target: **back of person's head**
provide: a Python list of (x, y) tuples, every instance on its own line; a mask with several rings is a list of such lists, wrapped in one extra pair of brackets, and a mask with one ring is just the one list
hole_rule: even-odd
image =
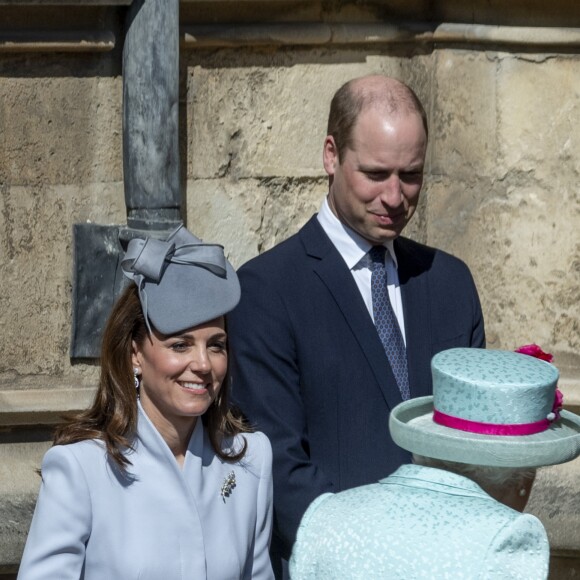
[(381, 109), (389, 116), (416, 114), (421, 117), (425, 131), (425, 135), (428, 136), (428, 127), (427, 116), (423, 106), (414, 91), (408, 86), (400, 81), (393, 78), (381, 75), (371, 75), (350, 80), (338, 89), (331, 102), (327, 130), (327, 135), (331, 135), (334, 139), (338, 152), (339, 161), (343, 160), (346, 148), (352, 148), (352, 137), (353, 129), (360, 114), (369, 108), (374, 107)]
[(549, 355), (534, 345), (527, 345), (518, 352), (464, 348), (456, 348), (438, 353), (432, 358), (433, 396), (411, 399), (396, 406), (390, 414), (389, 428), (395, 443), (412, 453), (418, 464), (454, 472), (472, 479), (494, 498), (515, 509), (523, 510), (538, 467), (569, 461), (580, 455), (580, 417), (562, 409), (562, 395), (557, 386), (559, 374)]

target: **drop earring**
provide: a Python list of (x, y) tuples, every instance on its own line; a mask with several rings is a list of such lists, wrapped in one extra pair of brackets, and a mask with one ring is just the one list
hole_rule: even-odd
[(139, 368), (135, 367), (133, 369), (134, 381), (134, 385), (137, 392), (140, 386), (139, 372)]

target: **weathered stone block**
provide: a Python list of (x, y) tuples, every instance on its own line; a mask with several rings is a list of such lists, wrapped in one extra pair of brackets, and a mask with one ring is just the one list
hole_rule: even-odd
[(330, 87), (326, 74), (317, 67), (297, 67), (289, 69), (262, 69), (255, 67), (226, 70), (204, 69), (196, 66), (188, 75), (188, 98), (190, 102), (190, 117), (188, 147), (189, 160), (188, 175), (192, 177), (222, 177), (230, 174), (236, 178), (253, 177), (320, 175), (322, 170), (321, 159), (328, 103), (333, 88), (341, 84), (335, 77)]
[[(559, 219), (551, 209), (550, 193), (531, 180), (507, 179), (502, 182), (480, 181), (476, 184), (443, 178), (431, 185), (428, 200), (428, 242), (459, 256), (469, 264), (475, 277), (483, 304), (489, 347), (510, 348), (529, 342), (539, 343), (559, 357), (565, 357), (568, 368), (580, 369), (578, 351), (580, 308), (578, 301), (580, 250), (578, 225), (574, 219)], [(572, 203), (569, 208), (574, 216), (577, 204)]]
[(121, 181), (122, 177), (121, 78), (75, 77), (69, 72), (70, 76), (35, 77), (17, 76), (0, 78), (0, 106), (3, 132), (0, 150), (6, 181), (13, 185), (87, 184), (93, 182)]
[(580, 457), (571, 462), (560, 465), (545, 467), (538, 470), (537, 475), (526, 511), (537, 516), (546, 528), (552, 552), (569, 552), (577, 551), (580, 544), (580, 529), (578, 525), (580, 518), (580, 505), (577, 499), (577, 495), (571, 491), (577, 489), (580, 478)]
[(580, 119), (580, 60), (569, 58), (550, 58), (546, 55), (534, 57), (522, 56), (518, 58), (512, 55), (502, 57), (498, 72), (497, 90), (498, 98), (499, 163), (503, 179), (514, 178), (520, 174), (540, 182), (550, 199), (550, 206), (546, 207), (545, 217), (555, 216), (554, 208), (566, 207), (566, 211), (572, 210), (571, 215), (577, 215), (580, 194), (576, 185), (580, 172), (580, 135), (577, 129)]
[(217, 61), (214, 67), (190, 66), (187, 79), (188, 119), (188, 178), (211, 178), (229, 176), (236, 178), (315, 177), (324, 175), (322, 164), (322, 149), (326, 131), (329, 104), (333, 94), (344, 82), (361, 75), (384, 72), (412, 82), (422, 97), (428, 86), (424, 72), (424, 62), (421, 57), (403, 65), (399, 59), (374, 56), (360, 62), (329, 65), (297, 63), (293, 66), (245, 66), (225, 67), (225, 63)]
[(266, 193), (256, 180), (206, 179), (196, 179), (188, 182), (187, 193), (187, 223), (190, 231), (205, 241), (222, 244), (229, 259), (236, 267), (258, 253), (258, 249), (262, 219), (262, 209)]
[(36, 500), (41, 479), (36, 470), (40, 469), (42, 457), (50, 445), (51, 434), (49, 430), (43, 429), (31, 429), (26, 432), (11, 432), (6, 429), (0, 437), (0, 562), (4, 567), (15, 566), (19, 563), (26, 539)]
[(125, 222), (122, 186), (118, 184), (92, 184), (85, 187), (73, 186), (51, 186), (5, 187), (0, 190), (0, 253), (4, 258), (0, 263), (0, 278), (2, 285), (0, 296), (0, 325), (2, 329), (2, 340), (0, 344), (0, 382), (4, 376), (11, 383), (17, 375), (59, 375), (69, 366), (68, 355), (71, 318), (72, 240), (72, 224), (90, 219), (99, 223), (121, 223)]
[(263, 225), (261, 233), (261, 250), (266, 250), (274, 246), (298, 231), (311, 216), (319, 210), (322, 201), (328, 190), (327, 178), (313, 179), (290, 179), (274, 178), (270, 180), (264, 180), (261, 185), (265, 188), (267, 193), (264, 206), (263, 219)]
[(450, 50), (441, 50), (434, 56), (434, 75), (435, 85), (432, 112), (430, 147), (430, 170), (433, 174), (446, 176), (453, 175), (455, 179), (473, 181), (480, 177), (484, 178), (494, 176), (497, 170), (497, 142), (496, 133), (497, 117), (495, 87), (496, 63), (481, 52), (466, 52)]
[(242, 179), (235, 181), (226, 178), (217, 180), (193, 180), (188, 183), (187, 208), (187, 218), (188, 226), (196, 235), (209, 242), (216, 242), (224, 245), (228, 257), (237, 268), (249, 259), (295, 233), (311, 215), (317, 211), (327, 190), (326, 179), (294, 179), (276, 178), (259, 180), (255, 179)]

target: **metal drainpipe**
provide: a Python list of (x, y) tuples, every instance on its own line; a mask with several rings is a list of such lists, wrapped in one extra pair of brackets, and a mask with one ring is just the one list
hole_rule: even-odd
[(128, 10), (126, 32), (123, 54), (123, 162), (125, 201), (127, 209), (127, 226), (105, 226), (87, 223), (74, 225), (73, 317), (70, 354), (73, 359), (99, 358), (103, 328), (114, 301), (124, 285), (123, 277), (118, 268), (123, 247), (132, 238), (141, 234), (163, 238), (182, 222), (179, 159), (178, 128), (179, 94), (179, 0), (135, 0)]

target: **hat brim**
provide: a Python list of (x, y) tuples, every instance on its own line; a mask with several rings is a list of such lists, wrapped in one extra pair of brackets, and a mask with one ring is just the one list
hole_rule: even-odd
[(527, 436), (510, 436), (486, 435), (467, 432), (439, 425), (433, 421), (433, 396), (427, 396), (408, 400), (398, 405), (390, 414), (389, 427), (394, 442), (402, 448), (419, 455), (432, 458), (475, 465), (502, 467), (539, 467), (567, 462), (580, 455), (580, 417), (568, 411), (561, 411), (560, 419), (552, 423), (546, 431)]

